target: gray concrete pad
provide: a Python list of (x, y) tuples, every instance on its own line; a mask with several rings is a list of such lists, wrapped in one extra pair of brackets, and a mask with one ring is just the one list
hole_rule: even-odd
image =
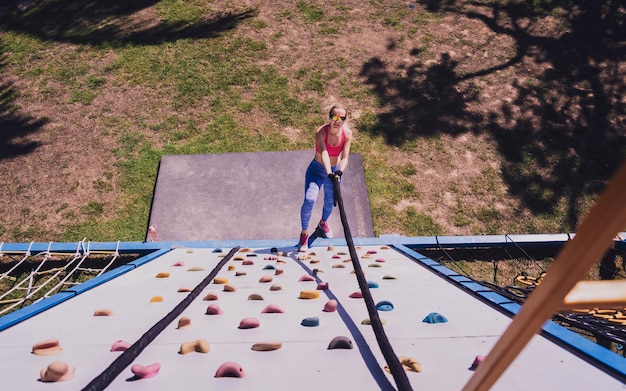
[[(278, 152), (255, 152), (164, 156), (161, 160), (152, 203), (149, 226), (156, 224), (158, 240), (165, 241), (286, 239), (293, 238), (296, 245), (300, 230), (300, 209), (304, 194), (304, 176), (307, 166), (313, 158), (313, 151), (282, 151)], [(374, 233), (361, 155), (351, 153), (348, 168), (342, 179), (341, 191), (352, 237), (373, 237)], [(335, 208), (329, 222), (335, 237), (344, 237), (339, 210)], [(320, 193), (314, 209), (309, 228), (311, 233), (321, 215), (323, 191)], [(147, 231), (146, 240), (151, 240)]]

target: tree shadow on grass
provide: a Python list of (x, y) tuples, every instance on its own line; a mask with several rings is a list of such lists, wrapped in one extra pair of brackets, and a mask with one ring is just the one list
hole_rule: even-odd
[[(82, 1), (60, 0), (50, 0), (41, 2), (15, 1), (10, 4), (5, 4), (0, 10), (0, 30), (13, 31), (37, 37), (43, 40), (97, 46), (149, 45), (189, 38), (195, 39), (216, 37), (223, 32), (233, 29), (242, 21), (255, 15), (256, 10), (250, 9), (235, 13), (223, 13), (211, 19), (199, 18), (197, 22), (161, 22), (151, 15), (143, 16), (138, 14), (156, 4), (157, 0), (122, 1), (116, 0)], [(38, 132), (47, 121), (43, 119), (36, 119), (20, 113), (14, 102), (18, 93), (11, 83), (5, 81), (0, 83), (0, 160), (30, 153), (40, 146), (39, 142), (27, 140), (28, 135)], [(0, 73), (5, 67), (4, 54), (0, 51)]]
[[(36, 119), (26, 115), (20, 114), (14, 103), (18, 93), (9, 81), (2, 81), (0, 84), (0, 160), (14, 157), (30, 153), (40, 146), (39, 142), (27, 140), (28, 135), (38, 132), (47, 121), (44, 119)], [(5, 66), (4, 56), (0, 48), (0, 73)]]
[(141, 45), (149, 45), (189, 38), (213, 38), (226, 31), (233, 29), (242, 21), (255, 15), (257, 11), (253, 8), (239, 12), (225, 12), (213, 18), (205, 18), (198, 15), (196, 22), (171, 21), (163, 22), (153, 15), (148, 14), (142, 15), (141, 12), (157, 4), (160, 0), (123, 1), (115, 0), (82, 1), (62, 0), (49, 0), (38, 4), (27, 5), (23, 7), (15, 6), (12, 11), (2, 18), (2, 23), (10, 30), (26, 33), (47, 40), (80, 44), (117, 46), (130, 44)]
[[(626, 58), (624, 12), (615, 12), (615, 2), (598, 2), (568, 9), (571, 31), (556, 38), (532, 33), (533, 29), (524, 24), (536, 20), (544, 10), (528, 9), (525, 3), (476, 3), (471, 10), (451, 1), (443, 3), (428, 0), (426, 8), (445, 13), (455, 13), (463, 17), (478, 19), (494, 33), (515, 41), (515, 54), (498, 65), (462, 75), (456, 71), (457, 64), (444, 52), (436, 65), (426, 65), (416, 59), (412, 65), (392, 69), (376, 57), (363, 65), (361, 74), (378, 95), (385, 110), (367, 131), (384, 136), (390, 145), (401, 146), (416, 138), (444, 134), (456, 135), (463, 132), (486, 133), (497, 145), (504, 161), (502, 173), (511, 193), (537, 214), (549, 213), (565, 208), (566, 221), (562, 224), (573, 229), (589, 200), (599, 194), (626, 155), (626, 107), (622, 98), (626, 92), (626, 77), (623, 65)], [(479, 99), (481, 92), (468, 81), (515, 66), (529, 59), (545, 69), (542, 74), (533, 76), (533, 80), (525, 83), (512, 82), (518, 97), (485, 114), (472, 111), (471, 104)]]

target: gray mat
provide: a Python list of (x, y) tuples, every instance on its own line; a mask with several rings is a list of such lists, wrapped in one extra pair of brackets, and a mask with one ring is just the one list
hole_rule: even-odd
[[(149, 225), (156, 225), (158, 240), (165, 241), (286, 239), (294, 238), (294, 246), (298, 239), (300, 228), (300, 211), (304, 190), (304, 173), (313, 156), (313, 151), (284, 151), (280, 152), (262, 152), (164, 156), (161, 160), (152, 203)], [(342, 179), (341, 191), (352, 237), (373, 237), (374, 233), (361, 157), (359, 154), (350, 154), (348, 169)], [(334, 232), (334, 237), (344, 237), (338, 208), (334, 208), (329, 223)], [(313, 231), (321, 215), (323, 191), (319, 194), (308, 230)], [(145, 240), (151, 240), (148, 232)]]

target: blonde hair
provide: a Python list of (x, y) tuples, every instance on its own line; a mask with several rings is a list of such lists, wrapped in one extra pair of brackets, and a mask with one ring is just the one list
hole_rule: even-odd
[(346, 118), (348, 115), (348, 111), (344, 106), (337, 104), (333, 104), (335, 105), (332, 105), (328, 113), (329, 118), (331, 116), (332, 116), (334, 110), (337, 109), (344, 110), (346, 113)]

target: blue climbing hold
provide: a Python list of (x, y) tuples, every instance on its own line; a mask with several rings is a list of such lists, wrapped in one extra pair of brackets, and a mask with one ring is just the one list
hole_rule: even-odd
[(222, 253), (222, 249), (218, 248), (215, 249), (211, 252), (216, 253)]
[(301, 321), (301, 325), (307, 327), (315, 327), (319, 326), (319, 318), (317, 317), (308, 317), (310, 318), (306, 318)]
[(277, 268), (273, 265), (269, 264), (265, 266), (264, 265), (263, 270), (274, 270)]
[(387, 301), (380, 301), (380, 302), (376, 304), (376, 309), (379, 311), (390, 311), (394, 309), (394, 305), (391, 302)]
[(444, 323), (448, 322), (448, 319), (444, 316), (436, 312), (431, 312), (433, 313), (428, 314), (422, 321), (426, 323), (432, 323), (430, 324), (437, 323)]
[(372, 289), (377, 288), (379, 288), (379, 284), (377, 282), (373, 281), (367, 281), (367, 283), (368, 287)]

